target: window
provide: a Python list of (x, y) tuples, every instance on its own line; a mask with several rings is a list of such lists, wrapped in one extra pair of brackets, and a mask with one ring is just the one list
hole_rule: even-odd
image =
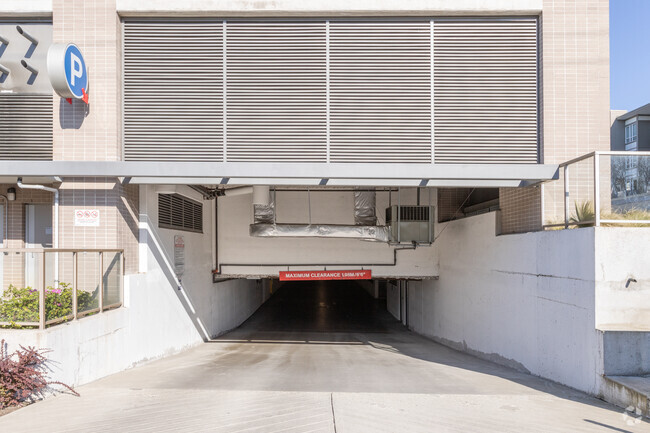
[(637, 141), (638, 131), (638, 124), (639, 123), (635, 122), (633, 123), (625, 126), (625, 144), (626, 144)]
[(177, 194), (158, 194), (158, 224), (160, 228), (175, 229), (202, 233), (203, 213), (203, 208), (202, 204)]

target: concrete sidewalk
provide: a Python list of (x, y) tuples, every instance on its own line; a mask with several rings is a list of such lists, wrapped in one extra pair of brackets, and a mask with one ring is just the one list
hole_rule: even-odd
[(0, 432), (201, 432), (278, 432), (282, 431), (367, 432), (633, 432), (650, 431), (649, 423), (625, 416), (622, 410), (577, 391), (452, 350), (409, 332), (362, 293), (345, 289), (342, 293), (303, 290), (299, 292), (285, 291), (276, 295), (240, 328), (218, 339), (177, 355), (117, 374), (79, 388), (80, 396), (60, 395), (0, 417)]

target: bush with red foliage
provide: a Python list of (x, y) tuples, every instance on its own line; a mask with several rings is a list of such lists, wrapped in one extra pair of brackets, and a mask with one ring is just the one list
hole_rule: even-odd
[(0, 409), (20, 404), (24, 402), (32, 402), (35, 398), (42, 397), (45, 391), (49, 385), (60, 385), (66, 388), (78, 397), (79, 394), (66, 384), (54, 381), (49, 381), (47, 377), (47, 370), (45, 364), (47, 360), (45, 356), (46, 351), (32, 347), (25, 347), (21, 345), (19, 350), (9, 353), (4, 339), (0, 343)]

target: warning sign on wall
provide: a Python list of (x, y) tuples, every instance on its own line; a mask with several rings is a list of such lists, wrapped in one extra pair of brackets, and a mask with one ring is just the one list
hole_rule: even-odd
[(74, 209), (74, 226), (98, 227), (100, 224), (100, 213), (99, 209)]
[(185, 245), (183, 236), (175, 235), (174, 238), (174, 265), (176, 276), (180, 277), (184, 274), (185, 268)]
[(283, 271), (279, 272), (279, 277), (280, 281), (299, 281), (322, 280), (363, 280), (372, 279), (371, 270), (346, 270), (342, 271)]

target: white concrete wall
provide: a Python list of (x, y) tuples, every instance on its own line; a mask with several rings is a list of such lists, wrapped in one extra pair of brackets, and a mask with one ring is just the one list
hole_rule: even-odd
[(386, 302), (387, 310), (395, 319), (400, 320), (401, 309), (400, 298), (400, 289), (398, 285), (394, 285), (389, 282), (387, 284)]
[(623, 330), (632, 331), (637, 330), (650, 331), (650, 256), (647, 249), (650, 244), (650, 228), (638, 227), (603, 227), (595, 230), (596, 274), (596, 325), (599, 329), (608, 330)]
[(239, 0), (191, 0), (180, 2), (169, 0), (117, 0), (117, 9), (121, 15), (142, 15), (158, 13), (185, 13), (194, 12), (202, 14), (239, 15), (280, 14), (285, 15), (327, 13), (334, 15), (353, 13), (371, 15), (385, 14), (406, 15), (415, 15), (500, 14), (504, 15), (529, 14), (537, 14), (542, 10), (543, 0), (404, 0), (400, 1), (388, 0), (356, 0), (352, 2), (344, 0), (261, 0), (257, 1)]
[(590, 228), (503, 236), (495, 236), (495, 212), (451, 222), (435, 244), (440, 253), (440, 279), (409, 284), (409, 326), (415, 331), (451, 346), (591, 393), (598, 393), (601, 368), (600, 341), (595, 327), (594, 250), (594, 229)]
[[(226, 275), (278, 275), (279, 270), (287, 270), (287, 266), (228, 266), (228, 264), (296, 264), (290, 270), (313, 269), (324, 269), (326, 266), (297, 266), (301, 264), (328, 264), (327, 269), (362, 268), (351, 264), (393, 264), (393, 247), (381, 242), (372, 242), (353, 239), (301, 238), (258, 238), (249, 236), (249, 225), (254, 221), (250, 194), (219, 198), (219, 262), (223, 264), (222, 273)], [(371, 269), (374, 277), (416, 276), (427, 277), (436, 276), (437, 270), (434, 248), (423, 246), (414, 251), (406, 250), (398, 252), (397, 266), (363, 266), (364, 269)], [(312, 223), (354, 224), (354, 209), (353, 192), (311, 192)], [(309, 219), (307, 192), (287, 192), (277, 191), (277, 223), (307, 223)], [(377, 192), (377, 217), (380, 225), (385, 223), (385, 210), (389, 203), (388, 192)], [(416, 188), (402, 189), (401, 204), (416, 204)], [(429, 193), (425, 189), (421, 195), (421, 204), (429, 204)], [(393, 192), (393, 204), (397, 204), (397, 194)], [(431, 201), (435, 204), (435, 193), (431, 193)]]
[(17, 1), (5, 0), (0, 2), (0, 16), (47, 16), (52, 14), (52, 0), (19, 0)]
[[(157, 228), (157, 196), (152, 186), (141, 190), (140, 262), (142, 273), (125, 276), (124, 307), (42, 330), (0, 330), (0, 339), (6, 339), (10, 349), (16, 349), (19, 344), (51, 349), (51, 379), (74, 385), (86, 383), (146, 361), (176, 353), (235, 328), (249, 317), (270, 295), (269, 284), (260, 284), (255, 280), (231, 280), (213, 284), (212, 277), (213, 264), (211, 246), (214, 235), (212, 222), (214, 201), (204, 201), (204, 234), (189, 233)], [(179, 288), (173, 269), (173, 242), (175, 233), (185, 237), (186, 269)], [(178, 191), (196, 198), (188, 188), (182, 187)]]

